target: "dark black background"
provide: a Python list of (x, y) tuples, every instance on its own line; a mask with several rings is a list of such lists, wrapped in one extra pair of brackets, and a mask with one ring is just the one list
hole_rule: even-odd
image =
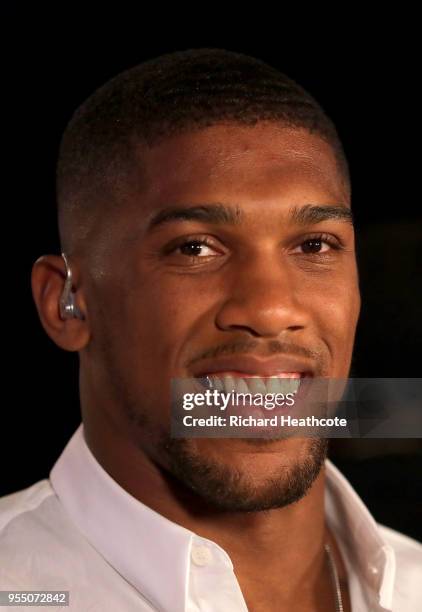
[[(185, 15), (162, 8), (161, 14), (126, 12), (122, 8), (88, 14), (85, 7), (64, 10), (18, 8), (3, 15), (3, 110), (1, 118), (3, 161), (3, 255), (2, 259), (3, 379), (0, 495), (10, 493), (45, 477), (80, 420), (78, 400), (77, 356), (59, 350), (41, 329), (31, 297), (30, 276), (32, 264), (41, 253), (60, 252), (56, 224), (54, 185), (55, 163), (60, 137), (74, 109), (97, 87), (123, 69), (166, 52), (197, 47), (219, 47), (254, 55), (287, 73), (312, 93), (336, 123), (350, 163), (353, 189), (353, 207), (357, 222), (358, 248), (363, 307), (357, 334), (353, 373), (356, 377), (420, 377), (422, 326), (420, 256), (422, 241), (419, 133), (420, 106), (418, 57), (410, 24), (395, 17), (370, 20), (364, 15), (352, 26), (349, 17), (330, 14), (333, 22), (315, 21), (309, 13), (298, 16), (263, 14), (245, 14), (245, 10), (231, 21), (215, 8), (201, 6)], [(340, 441), (333, 442), (332, 457), (360, 493), (378, 520), (422, 540), (421, 441)]]

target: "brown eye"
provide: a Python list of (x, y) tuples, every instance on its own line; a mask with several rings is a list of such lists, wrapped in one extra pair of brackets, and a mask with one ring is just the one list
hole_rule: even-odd
[(187, 257), (199, 259), (202, 258), (204, 259), (217, 256), (222, 254), (218, 247), (207, 238), (201, 238), (187, 239), (180, 243), (169, 252), (171, 252), (183, 255)]
[(326, 243), (321, 239), (310, 239), (301, 244), (302, 250), (302, 252), (306, 254), (319, 253), (323, 251), (323, 246), (326, 246)]
[(323, 254), (330, 251), (340, 249), (341, 245), (338, 240), (331, 236), (327, 235), (319, 235), (315, 236), (311, 236), (303, 241), (292, 251), (300, 254), (311, 255), (316, 255)]
[(185, 243), (179, 247), (180, 252), (184, 255), (191, 256), (206, 256), (211, 253), (207, 252), (212, 250), (202, 241), (191, 241)]

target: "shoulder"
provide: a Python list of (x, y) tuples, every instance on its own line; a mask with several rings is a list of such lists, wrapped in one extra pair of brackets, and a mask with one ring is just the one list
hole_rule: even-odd
[(0, 588), (17, 588), (23, 584), (36, 584), (40, 576), (53, 575), (57, 572), (57, 559), (67, 554), (66, 550), (75, 538), (75, 532), (71, 528), (69, 522), (49, 481), (44, 479), (25, 489), (0, 498)]
[(414, 539), (383, 525), (379, 525), (380, 532), (386, 544), (394, 551), (395, 567), (393, 610), (404, 611), (422, 610), (422, 585), (421, 580), (422, 558), (422, 544)]
[(150, 612), (154, 609), (143, 596), (117, 572), (96, 550), (88, 541), (72, 521), (48, 480), (44, 479), (25, 489), (0, 498), (0, 590), (35, 590), (70, 591), (70, 610), (88, 610), (106, 612), (113, 612), (120, 609)]
[(20, 522), (28, 519), (30, 515), (38, 509), (45, 499), (54, 494), (53, 490), (48, 480), (44, 479), (39, 481), (27, 488), (2, 497), (0, 497), (0, 539), (8, 529), (10, 525), (16, 521)]
[(380, 524), (378, 526), (384, 540), (392, 547), (395, 552), (397, 559), (410, 562), (414, 561), (419, 563), (419, 568), (422, 561), (422, 543), (402, 533)]

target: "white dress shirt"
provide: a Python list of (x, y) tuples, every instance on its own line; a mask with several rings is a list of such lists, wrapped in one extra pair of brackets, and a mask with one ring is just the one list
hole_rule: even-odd
[[(130, 495), (102, 468), (85, 443), (82, 423), (73, 435), (46, 479), (40, 481), (26, 489), (0, 498), (0, 590), (69, 590), (70, 606), (53, 608), (78, 612), (133, 612), (149, 611), (172, 612), (247, 612), (247, 607), (228, 554), (218, 545), (168, 520)], [(377, 524), (348, 482), (328, 459), (326, 465), (326, 517), (339, 545), (347, 569), (352, 612), (422, 612), (422, 545), (399, 533)], [(3, 608), (11, 611), (42, 609), (26, 606)]]

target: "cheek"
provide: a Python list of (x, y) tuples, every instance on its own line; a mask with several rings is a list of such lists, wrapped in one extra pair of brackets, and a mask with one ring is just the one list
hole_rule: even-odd
[(357, 282), (345, 282), (340, 280), (325, 287), (324, 292), (319, 292), (315, 299), (312, 307), (318, 327), (318, 334), (327, 346), (332, 359), (331, 372), (332, 377), (344, 378), (348, 376), (349, 372), (353, 348), (356, 328), (360, 310), (360, 296)]
[(144, 366), (150, 374), (156, 377), (159, 369), (168, 372), (180, 366), (179, 355), (189, 341), (196, 337), (202, 328), (209, 312), (213, 298), (212, 292), (201, 289), (188, 278), (168, 275), (156, 278), (122, 297), (121, 304), (119, 331), (120, 335), (119, 342), (129, 360), (141, 359)]

